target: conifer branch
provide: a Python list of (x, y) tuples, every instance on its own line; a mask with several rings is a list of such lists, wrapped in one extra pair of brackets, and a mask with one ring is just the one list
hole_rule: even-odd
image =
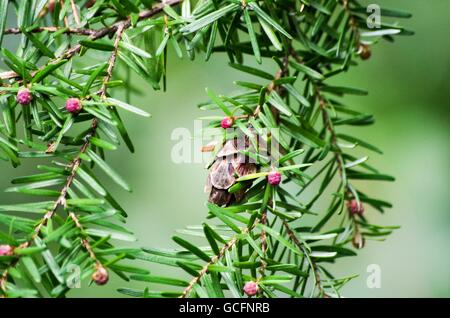
[[(286, 0), (281, 7), (277, 1), (207, 1), (165, 0), (149, 8), (146, 3), (132, 0), (125, 6), (107, 2), (77, 6), (74, 0), (56, 0), (57, 9), (65, 7), (64, 21), (46, 26), (48, 12), (54, 21), (58, 11), (41, 2), (37, 12), (24, 18), (21, 13), (35, 7), (24, 1), (17, 5), (19, 28), (5, 28), (5, 21), (0, 21), (0, 42), (5, 34), (20, 35), (22, 44), (15, 54), (2, 47), (1, 54), (8, 69), (0, 75), (1, 118), (0, 155), (18, 167), (21, 157), (58, 157), (66, 162), (53, 161), (51, 165), (37, 166), (45, 172), (14, 179), (7, 191), (54, 197), (53, 201), (25, 203), (0, 207), (0, 223), (12, 229), (0, 235), (0, 295), (7, 297), (65, 296), (70, 286), (63, 276), (68, 273), (70, 264), (79, 266), (82, 280), (95, 269), (93, 279), (99, 286), (109, 281), (106, 266), (122, 278), (182, 287), (175, 292), (121, 289), (120, 293), (141, 297), (252, 297), (305, 296), (340, 297), (339, 290), (350, 278), (334, 278), (327, 267), (340, 257), (357, 254), (347, 246), (350, 242), (358, 249), (364, 245), (364, 236), (386, 236), (395, 228), (369, 224), (371, 210), (364, 214), (362, 202), (380, 211), (392, 205), (357, 189), (349, 181), (354, 179), (394, 181), (393, 177), (382, 174), (365, 162), (369, 156), (357, 158), (343, 141), (378, 152), (378, 148), (354, 136), (337, 132), (339, 125), (367, 125), (373, 122), (371, 116), (343, 106), (339, 98), (350, 93), (364, 95), (363, 90), (333, 86), (327, 79), (357, 65), (352, 58), (369, 59), (370, 52), (368, 36), (392, 39), (395, 33), (410, 33), (396, 25), (383, 24), (378, 31), (360, 33), (368, 11), (354, 0), (324, 1), (320, 5)], [(128, 103), (131, 89), (130, 71), (134, 71), (156, 90), (166, 86), (168, 51), (173, 48), (178, 56), (187, 55), (191, 60), (203, 50), (207, 59), (220, 52), (226, 53), (233, 68), (259, 79), (237, 83), (245, 91), (233, 96), (216, 95), (208, 89), (209, 101), (201, 105), (201, 109), (220, 109), (225, 117), (221, 120), (211, 120), (207, 128), (236, 129), (231, 139), (225, 133), (211, 165), (206, 188), (209, 193), (208, 217), (214, 224), (203, 223), (181, 233), (205, 238), (209, 245), (202, 247), (176, 235), (173, 239), (183, 250), (174, 250), (119, 248), (108, 239), (135, 240), (128, 229), (115, 223), (124, 221), (125, 212), (91, 167), (96, 166), (116, 184), (129, 191), (131, 187), (106, 161), (106, 151), (115, 150), (122, 140), (133, 153), (134, 147), (117, 108), (147, 117), (147, 112)], [(188, 280), (151, 275), (146, 269), (116, 263), (123, 259), (139, 259), (180, 268), (195, 278)], [(110, 54), (105, 63), (83, 63), (81, 70), (74, 56), (84, 59), (85, 50)], [(251, 55), (259, 65), (265, 59), (273, 59), (279, 67), (275, 74), (268, 73), (261, 67), (244, 65), (244, 55)], [(119, 62), (126, 70), (126, 81), (113, 79), (114, 68)], [(113, 97), (115, 86), (126, 86), (126, 103)], [(15, 212), (43, 213), (37, 221), (27, 217), (16, 218)], [(327, 190), (338, 174), (340, 178), (337, 193), (330, 197)], [(306, 215), (317, 218), (314, 226), (305, 226), (302, 218)], [(24, 275), (32, 278), (30, 288), (22, 288)], [(322, 209), (316, 203), (319, 199), (330, 201), (328, 208)], [(66, 99), (65, 109), (55, 104), (55, 97)], [(249, 151), (237, 142), (242, 134), (245, 144), (251, 144)], [(316, 193), (311, 200), (303, 198), (307, 189)], [(61, 207), (67, 218), (53, 218)], [(72, 126), (84, 129), (72, 137)], [(264, 149), (259, 140), (278, 149)], [(391, 10), (381, 10), (395, 16), (406, 17)], [(202, 147), (203, 152), (213, 151), (215, 146)], [(340, 228), (333, 228), (332, 221), (340, 220)], [(15, 127), (24, 126), (23, 138)], [(240, 162), (242, 158), (256, 158), (251, 162)], [(6, 16), (5, 8), (1, 6), (0, 17)], [(58, 249), (48, 249), (49, 242), (56, 245)], [(20, 150), (23, 144), (32, 149)]]
[[(35, 229), (34, 234), (31, 239), (22, 245), (20, 246), (24, 248), (28, 247), (40, 233), (42, 227), (46, 225), (49, 219), (53, 217), (59, 207), (62, 206), (66, 208), (66, 198), (69, 190), (76, 176), (77, 171), (82, 162), (82, 156), (90, 146), (90, 138), (95, 135), (98, 124), (97, 118), (94, 118), (91, 125), (91, 129), (85, 137), (85, 141), (79, 152), (78, 156), (70, 163), (70, 173), (63, 188), (62, 189), (59, 196), (55, 202), (51, 210), (46, 213), (43, 219), (41, 219)], [(101, 98), (106, 98), (107, 83), (111, 78), (113, 69), (115, 65), (119, 45), (124, 29), (125, 23), (117, 26), (115, 43), (114, 44), (114, 49), (108, 63), (107, 74), (103, 81), (102, 87), (99, 93)], [(15, 266), (18, 262), (18, 258), (13, 261), (3, 273), (0, 279), (0, 286), (5, 292), (5, 284), (10, 268)], [(83, 244), (91, 257), (97, 262), (97, 266), (101, 267), (87, 240), (82, 239)], [(81, 229), (81, 226), (76, 217), (73, 213), (69, 213), (70, 217), (74, 220), (77, 227)]]
[(333, 124), (330, 117), (328, 113), (326, 100), (322, 95), (319, 88), (316, 86), (317, 97), (319, 101), (319, 105), (322, 115), (323, 119), (323, 123), (326, 128), (329, 132), (331, 137), (331, 144), (334, 149), (334, 153), (336, 160), (337, 165), (344, 187), (348, 188), (344, 164), (345, 165), (344, 159), (343, 159), (341, 154), (341, 150), (338, 144), (337, 139), (336, 133), (334, 129)]
[[(119, 27), (126, 29), (131, 26), (131, 19), (127, 17), (127, 19), (117, 22), (111, 26), (100, 29), (95, 31), (91, 30), (85, 30), (89, 35), (90, 40), (95, 41), (104, 37), (112, 33), (116, 32)], [(184, 0), (168, 0), (156, 5), (152, 9), (146, 10), (140, 13), (138, 17), (139, 21), (151, 18), (162, 11), (165, 6), (174, 6), (179, 4)], [(62, 60), (63, 59), (70, 59), (80, 51), (82, 46), (79, 43), (72, 48), (70, 48), (62, 54), (57, 58), (48, 62), (50, 63)], [(0, 73), (0, 80), (11, 79), (20, 76), (14, 72), (9, 71)], [(16, 29), (10, 29), (12, 30), (11, 34), (17, 34), (21, 32), (14, 33), (14, 30)], [(76, 33), (84, 31), (78, 30)], [(47, 65), (45, 65), (39, 70), (41, 70)], [(74, 31), (78, 29), (72, 29)], [(33, 75), (37, 73), (37, 70)]]
[[(98, 259), (91, 245), (88, 240), (84, 237), (83, 236), (81, 238), (81, 242), (83, 246), (89, 255), (90, 258), (94, 261), (95, 267), (96, 268), (102, 268), (103, 266), (99, 260)], [(84, 234), (84, 228), (80, 222), (78, 218), (73, 212), (69, 212), (69, 217), (74, 221), (75, 225), (80, 231), (81, 235), (85, 235)]]
[[(225, 253), (231, 248), (238, 242), (238, 237), (234, 236), (230, 241), (223, 245), (218, 254), (214, 255), (209, 262), (206, 263), (199, 272), (197, 276), (192, 279), (189, 284), (183, 291), (179, 298), (185, 298), (189, 296), (189, 294), (196, 284), (198, 284), (202, 278), (208, 271), (209, 266), (214, 264), (224, 257)], [(249, 233), (250, 229), (246, 228), (242, 230), (242, 234)]]
[[(20, 245), (20, 248), (24, 248), (29, 247), (40, 233), (43, 226), (45, 226), (48, 222), (55, 214), (60, 206), (66, 207), (66, 199), (68, 191), (72, 184), (75, 178), (78, 169), (81, 164), (81, 154), (85, 153), (89, 146), (89, 136), (83, 145), (80, 150), (80, 154), (71, 162), (70, 167), (70, 173), (57, 199), (54, 203), (52, 208), (45, 213), (44, 217), (40, 220), (35, 228), (31, 239)], [(21, 256), (17, 256), (4, 271), (0, 279), (0, 286), (3, 291), (7, 291), (6, 290), (5, 284), (8, 277), (8, 273), (10, 269), (16, 266), (20, 257)], [(95, 132), (97, 122), (95, 121), (92, 125), (92, 131)]]
[(312, 269), (315, 281), (315, 285), (319, 290), (319, 294), (324, 296), (322, 297), (326, 297), (326, 294), (322, 286), (320, 272), (315, 262), (311, 257), (307, 256), (307, 251), (304, 247), (303, 245), (297, 237), (294, 232), (286, 221), (282, 221), (285, 228), (290, 239), (299, 249), (305, 256), (308, 260)]
[(106, 98), (107, 85), (110, 80), (112, 77), (113, 70), (116, 63), (117, 56), (120, 42), (122, 38), (123, 33), (125, 29), (125, 23), (123, 23), (117, 26), (116, 36), (114, 44), (114, 49), (110, 57), (108, 62), (107, 73), (103, 81), (102, 86), (98, 94), (102, 99)]

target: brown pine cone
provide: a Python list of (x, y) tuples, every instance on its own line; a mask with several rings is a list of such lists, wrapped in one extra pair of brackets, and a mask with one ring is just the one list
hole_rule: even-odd
[(245, 145), (238, 145), (238, 143), (235, 139), (226, 141), (221, 150), (217, 153), (216, 158), (210, 169), (210, 170), (205, 187), (205, 192), (210, 192), (208, 201), (220, 206), (229, 205), (234, 202), (238, 202), (242, 200), (248, 187), (245, 187), (234, 193), (228, 193), (229, 188), (233, 186), (238, 178), (250, 174), (257, 172), (257, 164), (250, 162), (249, 157), (239, 152), (248, 147), (248, 138), (246, 138)]

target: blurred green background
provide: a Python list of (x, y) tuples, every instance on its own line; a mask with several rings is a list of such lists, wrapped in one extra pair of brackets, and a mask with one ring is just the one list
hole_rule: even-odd
[[(375, 224), (402, 225), (386, 242), (369, 241), (358, 257), (342, 259), (333, 268), (333, 272), (340, 275), (361, 274), (344, 288), (343, 294), (348, 297), (450, 297), (450, 214), (449, 183), (450, 133), (449, 124), (450, 84), (449, 80), (450, 62), (450, 0), (421, 1), (417, 0), (378, 1), (382, 7), (401, 9), (412, 13), (414, 17), (401, 23), (417, 33), (412, 37), (399, 37), (394, 44), (382, 42), (374, 47), (372, 58), (339, 78), (335, 83), (366, 89), (370, 92), (368, 97), (345, 98), (346, 104), (375, 115), (377, 123), (369, 128), (355, 128), (359, 134), (385, 151), (383, 156), (371, 154), (369, 162), (398, 179), (395, 183), (376, 182), (363, 185), (365, 191), (394, 203), (394, 207), (383, 216), (370, 209), (367, 214)], [(242, 74), (226, 66), (227, 61), (224, 55), (216, 54), (208, 64), (204, 63), (201, 56), (194, 62), (185, 59), (181, 60), (170, 54), (168, 70), (168, 93), (155, 92), (137, 77), (132, 79), (144, 94), (132, 96), (132, 103), (152, 113), (152, 119), (143, 119), (125, 115), (125, 120), (137, 150), (133, 155), (123, 149), (112, 154), (109, 161), (133, 186), (134, 191), (130, 195), (114, 187), (116, 195), (129, 214), (129, 227), (135, 231), (140, 246), (173, 247), (171, 237), (176, 230), (190, 224), (200, 224), (206, 215), (204, 185), (206, 171), (203, 164), (174, 164), (171, 159), (171, 149), (176, 142), (171, 140), (171, 133), (177, 127), (187, 127), (192, 133), (194, 119), (212, 114), (198, 110), (197, 104), (207, 99), (204, 88), (209, 87), (218, 93), (228, 94), (237, 90), (232, 81), (246, 79)], [(117, 287), (143, 287), (141, 283), (127, 283), (115, 278), (106, 287), (87, 287), (87, 282), (83, 282), (83, 287), (72, 291), (70, 297), (118, 297)], [(34, 171), (31, 161), (19, 170), (0, 162), (0, 188), (7, 188), (10, 178)], [(378, 264), (381, 269), (381, 289), (370, 289), (366, 287), (367, 267), (371, 264)], [(0, 193), (0, 203), (5, 204), (17, 200), (10, 194)], [(155, 274), (165, 274), (164, 269), (149, 263), (148, 268)], [(264, 64), (269, 68), (274, 68), (269, 62)]]

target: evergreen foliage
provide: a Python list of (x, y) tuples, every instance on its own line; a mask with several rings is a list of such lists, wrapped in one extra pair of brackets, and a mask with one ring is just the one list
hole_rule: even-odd
[[(0, 158), (18, 168), (23, 160), (37, 160), (36, 174), (14, 178), (6, 191), (30, 196), (19, 204), (0, 205), (0, 295), (7, 297), (65, 297), (78, 273), (85, 282), (90, 278), (98, 284), (105, 284), (112, 272), (123, 279), (148, 282), (146, 290), (120, 289), (121, 294), (142, 297), (242, 297), (256, 293), (255, 297), (340, 297), (340, 288), (355, 276), (335, 277), (331, 271), (332, 264), (342, 257), (354, 256), (366, 239), (382, 240), (396, 228), (372, 224), (369, 215), (375, 211), (383, 213), (391, 204), (358, 189), (358, 181), (390, 181), (395, 180), (367, 163), (367, 155), (356, 154), (382, 151), (356, 135), (340, 132), (340, 127), (370, 125), (374, 123), (372, 115), (347, 107), (344, 97), (349, 94), (366, 95), (366, 91), (351, 87), (340, 87), (330, 84), (332, 78), (347, 71), (370, 57), (372, 44), (380, 40), (394, 41), (394, 37), (413, 33), (390, 20), (409, 17), (408, 13), (382, 8), (380, 28), (370, 29), (367, 23), (372, 14), (357, 0), (136, 0), (30, 0), (0, 0), (0, 45), (8, 37), (17, 37), (17, 46), (12, 51), (1, 45), (1, 57), (6, 69), (0, 73)], [(126, 248), (119, 241), (136, 241), (125, 225), (127, 214), (108, 188), (110, 180), (129, 192), (132, 186), (107, 162), (107, 154), (123, 144), (133, 153), (134, 147), (120, 113), (126, 111), (149, 117), (146, 111), (130, 104), (130, 75), (133, 71), (155, 90), (166, 88), (167, 51), (170, 47), (178, 56), (211, 60), (215, 54), (227, 54), (231, 67), (255, 77), (253, 82), (236, 81), (242, 90), (239, 95), (223, 96), (208, 90), (210, 101), (200, 105), (201, 109), (220, 111), (230, 120), (224, 124), (242, 132), (251, 143), (267, 129), (278, 129), (280, 133), (266, 136), (267, 145), (279, 144), (280, 153), (275, 165), (264, 160), (257, 146), (244, 157), (255, 159), (255, 168), (236, 176), (230, 176), (231, 183), (221, 194), (228, 200), (219, 203), (217, 197), (210, 197), (206, 222), (180, 231), (173, 239), (179, 245), (178, 249)], [(181, 279), (150, 274), (148, 262), (133, 264), (136, 259), (179, 268)], [(127, 91), (127, 100), (114, 99), (114, 91), (121, 88)], [(276, 64), (278, 71), (271, 75), (258, 65)], [(210, 121), (209, 128), (221, 127), (221, 116)], [(223, 142), (235, 138), (224, 131)], [(326, 208), (318, 206), (319, 201), (328, 203)], [(363, 206), (374, 208), (363, 214)]]

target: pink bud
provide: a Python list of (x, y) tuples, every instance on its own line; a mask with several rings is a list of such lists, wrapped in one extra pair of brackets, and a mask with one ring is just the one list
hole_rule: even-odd
[(248, 281), (250, 282), (246, 282), (243, 288), (244, 293), (249, 296), (253, 296), (257, 294), (259, 288), (257, 283), (253, 281)]
[(277, 171), (272, 171), (268, 174), (267, 178), (270, 185), (276, 186), (280, 184), (281, 180), (281, 173)]
[(79, 112), (81, 109), (81, 103), (79, 99), (77, 98), (69, 98), (66, 102), (65, 108), (66, 106), (66, 108), (69, 112), (74, 114)]
[(26, 88), (20, 88), (16, 96), (16, 101), (20, 104), (25, 106), (26, 105), (30, 104), (33, 98), (31, 92)]
[(92, 280), (98, 285), (104, 285), (108, 282), (109, 278), (109, 275), (107, 270), (102, 266), (98, 266), (96, 271), (92, 276)]
[(9, 256), (13, 254), (13, 247), (9, 245), (0, 245), (0, 256)]
[(226, 118), (223, 118), (221, 122), (221, 126), (223, 129), (227, 129), (232, 127), (234, 122), (233, 118), (229, 117), (224, 117)]
[(362, 215), (364, 211), (364, 206), (355, 199), (352, 200), (347, 202), (347, 207), (350, 213), (354, 215), (359, 214), (357, 215)]

